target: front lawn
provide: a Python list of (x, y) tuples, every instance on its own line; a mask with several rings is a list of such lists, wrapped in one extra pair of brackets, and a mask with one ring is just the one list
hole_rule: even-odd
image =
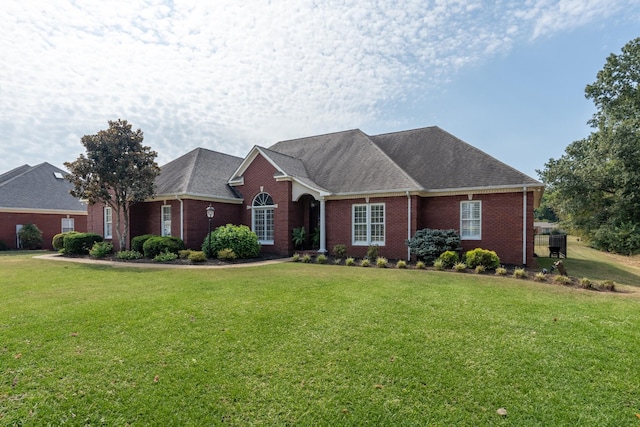
[[(640, 409), (640, 369), (636, 361), (640, 350), (640, 302), (634, 288), (622, 293), (602, 293), (509, 278), (446, 272), (346, 267), (294, 263), (217, 270), (117, 268), (38, 260), (25, 253), (0, 258), (0, 425), (557, 425), (638, 425)], [(504, 407), (506, 416), (495, 412)]]

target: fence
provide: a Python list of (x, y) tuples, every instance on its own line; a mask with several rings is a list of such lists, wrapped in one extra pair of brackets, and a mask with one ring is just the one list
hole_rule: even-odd
[(562, 257), (567, 258), (567, 234), (541, 234), (539, 235), (535, 235), (535, 241), (534, 252), (540, 257)]

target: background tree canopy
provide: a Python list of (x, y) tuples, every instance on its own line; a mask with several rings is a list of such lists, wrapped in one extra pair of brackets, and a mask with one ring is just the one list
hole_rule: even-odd
[(589, 240), (595, 248), (625, 254), (640, 253), (640, 38), (636, 38), (625, 45), (619, 55), (611, 54), (607, 59), (603, 69), (598, 72), (596, 82), (586, 86), (585, 95), (594, 102), (597, 111), (589, 123), (594, 130), (587, 138), (571, 143), (561, 158), (548, 160), (543, 171), (536, 171), (547, 186), (549, 205), (560, 218), (564, 226)]
[(67, 178), (75, 185), (71, 195), (87, 200), (89, 204), (101, 202), (113, 208), (116, 225), (116, 230), (121, 250), (126, 249), (126, 238), (128, 234), (130, 204), (143, 201), (155, 194), (154, 182), (161, 170), (155, 162), (157, 153), (146, 146), (142, 146), (143, 134), (141, 130), (132, 131), (131, 125), (125, 120), (109, 121), (109, 128), (94, 135), (84, 135), (80, 141), (86, 149), (86, 156), (82, 154), (73, 162), (66, 162), (65, 167), (69, 168), (70, 174)]

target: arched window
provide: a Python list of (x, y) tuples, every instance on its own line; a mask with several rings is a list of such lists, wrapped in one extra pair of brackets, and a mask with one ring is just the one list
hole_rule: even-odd
[(272, 197), (267, 193), (258, 193), (254, 199), (252, 205), (252, 230), (256, 233), (261, 244), (274, 244), (274, 210), (275, 206)]

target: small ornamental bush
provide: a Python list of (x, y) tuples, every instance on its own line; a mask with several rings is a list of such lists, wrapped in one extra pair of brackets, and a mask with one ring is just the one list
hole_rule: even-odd
[(407, 268), (407, 264), (406, 261), (402, 260), (398, 260), (396, 264), (396, 268), (401, 269), (405, 269)]
[(426, 267), (424, 262), (422, 261), (418, 261), (416, 264), (416, 269), (425, 269), (425, 267)]
[(370, 262), (368, 258), (363, 258), (360, 263), (360, 266), (363, 267), (368, 267), (370, 266)]
[(589, 279), (585, 277), (583, 278), (581, 278), (579, 282), (581, 288), (587, 289), (591, 289), (594, 287), (592, 281)]
[[(440, 271), (444, 270), (445, 268), (445, 264), (443, 260), (437, 259), (433, 262), (433, 266), (435, 270)], [(420, 261), (418, 262), (423, 262), (421, 261)]]
[(136, 236), (131, 239), (131, 250), (136, 251), (142, 253), (144, 252), (143, 246), (145, 242), (149, 239), (153, 237), (159, 237), (158, 235), (152, 234), (143, 234), (145, 235)]
[(126, 250), (124, 251), (120, 251), (116, 253), (116, 258), (119, 260), (125, 261), (130, 260), (135, 260), (143, 258), (144, 256), (143, 254), (137, 251), (133, 250)]
[(292, 261), (295, 262), (299, 262), (300, 260), (300, 254), (298, 253), (294, 253), (293, 258), (292, 256)]
[(177, 237), (169, 236), (155, 236), (146, 240), (143, 245), (143, 252), (145, 257), (154, 259), (158, 255), (168, 252), (175, 254), (177, 259), (178, 251), (185, 249), (183, 241)]
[(453, 268), (456, 272), (463, 272), (466, 270), (467, 266), (466, 264), (462, 262), (459, 262), (455, 264)]
[(190, 254), (193, 252), (191, 249), (186, 249), (178, 251), (178, 257), (181, 259), (188, 259)]
[(484, 265), (477, 265), (475, 268), (475, 273), (478, 274), (485, 272), (486, 269)]
[(495, 251), (492, 251), (480, 248), (477, 248), (466, 252), (465, 257), (465, 262), (469, 268), (474, 268), (480, 265), (484, 266), (487, 269), (494, 270), (500, 266), (500, 261)]
[(0, 240), (0, 251), (4, 251), (8, 250), (8, 247), (6, 243), (2, 240)]
[(153, 260), (156, 262), (169, 262), (174, 260), (178, 258), (178, 255), (175, 253), (167, 250), (165, 251), (155, 256), (154, 256)]
[(442, 253), (438, 258), (438, 260), (441, 260), (445, 269), (451, 269), (454, 265), (460, 261), (457, 253), (453, 251), (449, 250)]
[(546, 276), (545, 274), (541, 272), (537, 272), (534, 277), (534, 281), (539, 282), (546, 282)]
[(523, 279), (527, 278), (527, 273), (525, 269), (521, 268), (515, 268), (514, 271), (513, 276), (514, 278)]
[(333, 255), (337, 258), (345, 258), (346, 256), (346, 245), (342, 244), (338, 244), (333, 246)]
[(72, 232), (59, 233), (55, 235), (52, 239), (52, 246), (54, 250), (59, 251), (63, 250), (64, 248), (64, 237), (69, 234), (76, 233), (75, 231), (70, 231)]
[[(202, 245), (202, 249), (209, 258), (213, 257), (213, 254), (217, 254), (220, 250), (227, 249), (233, 250), (239, 259), (257, 258), (260, 253), (260, 244), (256, 233), (252, 231), (245, 225), (239, 225), (227, 224), (227, 225), (216, 228), (210, 235), (206, 236)], [(211, 239), (211, 245), (208, 244)]]
[(34, 249), (38, 249), (42, 248), (43, 240), (42, 235), (42, 231), (34, 224), (25, 224), (22, 228), (18, 233), (22, 248), (30, 250)]
[(307, 254), (304, 254), (302, 258), (302, 262), (305, 263), (310, 263), (311, 261), (311, 256)]
[(319, 264), (326, 264), (328, 260), (327, 256), (323, 254), (319, 254), (316, 258), (316, 263)]
[(229, 261), (237, 259), (237, 255), (233, 250), (229, 248), (226, 248), (219, 251), (218, 250), (217, 257), (220, 259)]
[(379, 255), (379, 246), (375, 245), (372, 245), (368, 247), (367, 254), (367, 259), (368, 259), (370, 263), (372, 263), (376, 261)]
[(571, 284), (571, 280), (569, 277), (561, 275), (556, 275), (554, 279), (555, 282), (563, 285), (567, 285)]
[(342, 263), (342, 259), (340, 258), (335, 258), (334, 261), (334, 265), (340, 265)]
[(610, 291), (615, 291), (615, 284), (613, 280), (604, 280), (606, 281), (602, 282), (602, 287), (607, 290)]
[(63, 239), (64, 243), (64, 253), (68, 255), (87, 255), (96, 242), (103, 242), (103, 237), (94, 233), (66, 233)]
[(507, 272), (506, 268), (502, 267), (498, 267), (497, 269), (496, 267), (495, 273), (496, 275), (505, 276), (507, 275)]
[(89, 255), (94, 258), (103, 258), (112, 253), (113, 249), (113, 245), (108, 242), (95, 242), (91, 250), (89, 251)]
[(457, 231), (452, 229), (447, 230), (431, 229), (426, 228), (416, 231), (414, 237), (406, 241), (411, 253), (416, 255), (418, 259), (430, 264), (442, 253), (448, 251), (460, 252), (462, 249), (460, 237)]
[(348, 257), (347, 259), (346, 257), (345, 264), (347, 266), (354, 266), (355, 264), (355, 259), (352, 257)]
[(381, 257), (377, 257), (376, 260), (376, 266), (379, 268), (386, 268), (388, 263), (388, 262), (387, 258)]
[(187, 258), (192, 263), (202, 263), (206, 261), (206, 255), (201, 251), (190, 251), (190, 252)]

